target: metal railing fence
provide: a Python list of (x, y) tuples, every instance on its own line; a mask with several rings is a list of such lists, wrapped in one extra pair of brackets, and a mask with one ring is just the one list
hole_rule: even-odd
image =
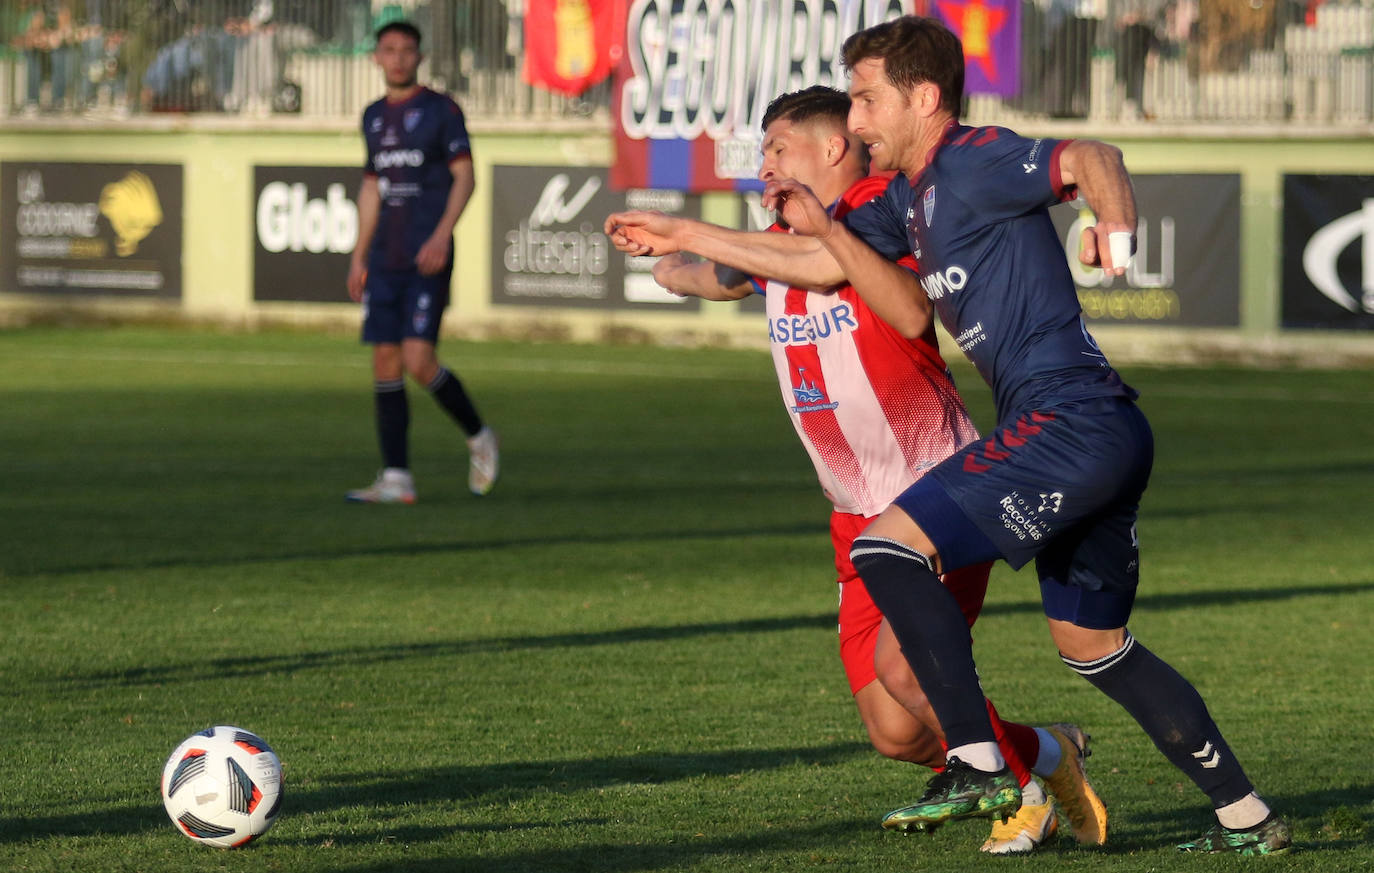
[[(375, 28), (393, 18), (410, 18), (425, 34), (422, 80), (455, 96), (471, 118), (529, 120), (608, 118), (609, 82), (575, 98), (547, 94), (521, 82), (525, 0), (6, 0), (0, 6), (0, 114), (12, 116), (125, 116), (164, 113), (214, 113), (254, 119), (281, 115), (348, 120), (381, 93), (381, 79), (370, 57)], [(1141, 123), (1166, 122), (1297, 123), (1314, 127), (1369, 123), (1374, 117), (1374, 0), (1021, 0), (1019, 91), (1015, 97), (970, 96), (967, 115), (973, 120), (1043, 118)]]

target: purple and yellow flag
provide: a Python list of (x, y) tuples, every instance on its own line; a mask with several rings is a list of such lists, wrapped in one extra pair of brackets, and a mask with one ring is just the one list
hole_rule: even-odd
[(934, 5), (937, 16), (962, 40), (965, 57), (965, 92), (972, 94), (990, 94), (1005, 97), (1015, 96), (1020, 91), (1020, 12), (1021, 0), (935, 0)]

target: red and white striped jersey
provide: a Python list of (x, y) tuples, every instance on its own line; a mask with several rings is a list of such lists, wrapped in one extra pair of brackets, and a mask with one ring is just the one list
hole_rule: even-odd
[[(823, 491), (838, 511), (873, 517), (930, 468), (978, 436), (939, 353), (933, 327), (924, 337), (909, 341), (873, 313), (850, 285), (822, 293), (794, 288), (773, 280), (755, 279), (755, 285), (765, 294), (770, 344), (784, 403), (818, 474)], [(836, 218), (882, 193), (890, 177), (872, 176), (849, 188), (834, 207)], [(915, 263), (909, 257), (902, 262), (914, 271)], [(787, 232), (776, 223), (770, 230)]]

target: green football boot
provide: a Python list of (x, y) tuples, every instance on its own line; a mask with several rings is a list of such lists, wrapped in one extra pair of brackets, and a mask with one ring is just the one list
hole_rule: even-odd
[(1007, 767), (994, 773), (977, 770), (956, 757), (947, 761), (943, 771), (932, 778), (923, 794), (915, 804), (895, 810), (887, 814), (881, 822), (884, 828), (906, 831), (929, 831), (946, 821), (977, 817), (994, 818), (1005, 822), (1021, 807), (1021, 791), (1016, 778)]
[(1244, 856), (1256, 856), (1288, 853), (1292, 848), (1291, 832), (1285, 821), (1272, 812), (1265, 820), (1248, 829), (1233, 830), (1216, 824), (1196, 840), (1178, 845), (1179, 851), (1205, 853), (1232, 853)]

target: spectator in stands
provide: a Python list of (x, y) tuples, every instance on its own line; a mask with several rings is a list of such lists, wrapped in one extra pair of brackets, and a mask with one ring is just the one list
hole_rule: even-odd
[(242, 38), (237, 44), (232, 70), (232, 83), (226, 102), (226, 109), (263, 115), (271, 110), (273, 96), (279, 81), (278, 60), (276, 56), (274, 8), (273, 0), (256, 0), (250, 12), (243, 20), (240, 31)]
[(1150, 55), (1158, 52), (1161, 42), (1159, 32), (1163, 26), (1164, 0), (1134, 0), (1134, 2), (1117, 4), (1113, 9), (1115, 16), (1115, 79), (1123, 94), (1122, 121), (1135, 121), (1144, 119), (1144, 82), (1147, 63)]
[(1275, 38), (1276, 3), (1250, 0), (1200, 0), (1198, 29), (1199, 43), (1198, 67), (1201, 73), (1236, 72), (1242, 69), (1253, 51), (1271, 47)]
[(143, 103), (146, 109), (153, 111), (190, 111), (201, 108), (195, 101), (201, 91), (207, 62), (206, 41), (203, 28), (194, 24), (187, 31), (158, 50), (143, 77)]
[(1045, 74), (1045, 109), (1050, 116), (1059, 118), (1086, 117), (1090, 90), (1091, 59), (1105, 6), (1105, 0), (1051, 0), (1045, 16), (1047, 45), (1049, 61)]
[(48, 84), (48, 109), (58, 109), (65, 103), (72, 58), (71, 47), (75, 34), (70, 4), (59, 0), (22, 0), (20, 30), (14, 46), (24, 52), (26, 72), (26, 98), (24, 108), (25, 114), (36, 114), (42, 106), (43, 84)]

